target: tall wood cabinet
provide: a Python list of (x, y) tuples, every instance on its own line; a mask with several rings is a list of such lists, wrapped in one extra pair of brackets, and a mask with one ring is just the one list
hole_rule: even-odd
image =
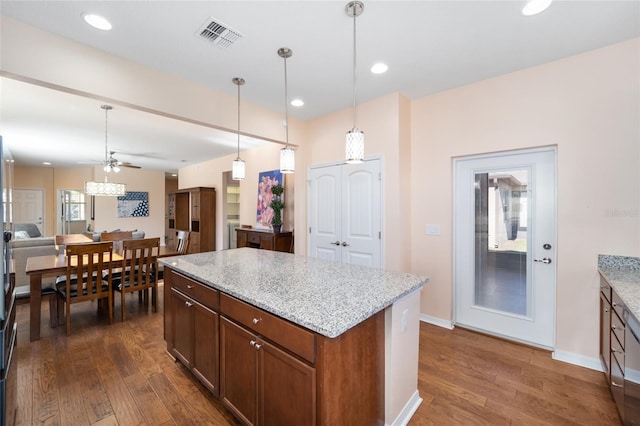
[(169, 194), (168, 205), (168, 211), (169, 231), (167, 245), (172, 249), (176, 249), (176, 237), (177, 231), (190, 231), (188, 254), (215, 250), (216, 237), (215, 232), (215, 201), (216, 197), (215, 188), (207, 187), (197, 187), (178, 190)]

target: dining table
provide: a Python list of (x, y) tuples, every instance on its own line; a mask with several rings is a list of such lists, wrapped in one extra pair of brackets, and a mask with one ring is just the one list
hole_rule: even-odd
[[(42, 281), (43, 277), (60, 276), (66, 274), (67, 262), (66, 254), (62, 253), (57, 255), (34, 256), (27, 259), (26, 268), (26, 273), (29, 277), (30, 285), (30, 341), (40, 340), (41, 304)], [(165, 246), (161, 246), (159, 251), (158, 258), (179, 255), (178, 252)], [(110, 261), (114, 268), (122, 267), (123, 257), (120, 253), (114, 252), (111, 256)]]

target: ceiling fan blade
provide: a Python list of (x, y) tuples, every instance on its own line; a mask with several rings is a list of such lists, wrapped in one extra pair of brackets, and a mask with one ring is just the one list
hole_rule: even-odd
[(118, 165), (122, 167), (125, 167), (137, 169), (141, 169), (141, 166), (138, 166), (133, 164), (129, 162), (119, 162)]

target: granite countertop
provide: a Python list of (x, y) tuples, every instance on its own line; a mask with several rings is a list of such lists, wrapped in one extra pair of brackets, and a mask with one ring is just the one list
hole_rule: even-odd
[(599, 271), (602, 277), (607, 281), (620, 297), (630, 312), (634, 315), (636, 319), (640, 320), (640, 258), (619, 256), (599, 255), (598, 260)]
[(409, 274), (351, 265), (298, 255), (250, 248), (235, 249), (163, 258), (159, 262), (187, 276), (271, 313), (330, 338), (336, 337), (407, 295), (420, 289), (428, 282), (428, 278)]

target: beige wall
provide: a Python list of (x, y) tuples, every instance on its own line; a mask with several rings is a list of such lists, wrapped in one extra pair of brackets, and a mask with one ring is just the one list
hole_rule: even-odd
[[(452, 202), (452, 158), (472, 154), (551, 145), (558, 149), (557, 168), (557, 278), (556, 341), (558, 350), (594, 358), (598, 357), (598, 294), (597, 253), (640, 256), (640, 133), (639, 120), (640, 40), (630, 41), (417, 100), (412, 103), (412, 228), (414, 232), (411, 248), (413, 272), (429, 275), (431, 279), (422, 296), (422, 312), (441, 319), (452, 320)], [(423, 230), (426, 223), (441, 224), (442, 236), (425, 236)]]
[[(160, 172), (122, 168), (119, 174), (111, 176), (112, 180), (127, 184), (127, 191), (149, 191), (150, 213), (149, 217), (133, 218), (117, 218), (117, 197), (96, 197), (95, 212), (95, 220), (91, 222), (89, 213), (87, 213), (87, 222), (92, 224), (93, 229), (98, 231), (118, 229), (127, 230), (137, 229), (144, 231), (148, 237), (160, 237), (164, 241), (165, 194), (164, 179), (164, 173)], [(45, 235), (55, 235), (57, 231), (57, 218), (56, 214), (58, 190), (67, 189), (83, 191), (85, 181), (95, 179), (103, 180), (104, 176), (101, 167), (87, 168), (18, 167), (14, 168), (14, 188), (21, 189), (43, 189), (45, 194)], [(90, 200), (86, 200), (89, 209)]]

